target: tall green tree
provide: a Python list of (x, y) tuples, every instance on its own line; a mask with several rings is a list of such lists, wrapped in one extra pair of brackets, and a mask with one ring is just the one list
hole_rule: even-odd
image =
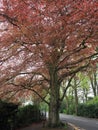
[(91, 66), (89, 70), (88, 75), (91, 87), (92, 87), (93, 93), (93, 94), (95, 97), (98, 96), (98, 65), (94, 64), (96, 65)]

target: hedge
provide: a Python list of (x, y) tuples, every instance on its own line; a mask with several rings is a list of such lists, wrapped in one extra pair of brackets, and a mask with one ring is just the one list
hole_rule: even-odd
[(39, 107), (35, 105), (30, 105), (22, 107), (20, 107), (17, 105), (12, 103), (8, 103), (6, 102), (0, 101), (0, 130), (14, 130), (19, 127), (23, 127), (31, 124), (34, 122), (38, 122), (43, 120), (44, 119), (45, 119), (44, 115), (41, 113)]
[(18, 105), (11, 103), (5, 102), (0, 100), (0, 130), (12, 130), (16, 127), (15, 124), (16, 124), (15, 121), (15, 117), (18, 107)]
[(76, 115), (81, 116), (92, 118), (98, 118), (98, 104), (79, 104), (78, 107), (78, 114)]
[(17, 127), (27, 126), (28, 125), (34, 122), (38, 122), (42, 120), (42, 116), (39, 108), (37, 107), (39, 106), (33, 105), (27, 105), (29, 106), (20, 107), (18, 110), (16, 118), (17, 116), (16, 120), (17, 118)]

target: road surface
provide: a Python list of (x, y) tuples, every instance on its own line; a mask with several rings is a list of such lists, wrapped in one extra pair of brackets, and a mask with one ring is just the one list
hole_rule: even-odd
[(98, 120), (97, 119), (93, 119), (81, 117), (74, 116), (70, 115), (60, 114), (60, 117), (63, 122), (67, 122), (66, 121), (70, 123), (75, 125), (76, 126), (80, 128), (80, 130), (98, 130)]

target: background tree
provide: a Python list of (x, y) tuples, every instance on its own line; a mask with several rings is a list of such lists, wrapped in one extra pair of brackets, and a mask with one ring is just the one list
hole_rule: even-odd
[(88, 76), (90, 81), (91, 88), (92, 86), (93, 94), (95, 97), (98, 96), (98, 66), (95, 64), (93, 65), (89, 68)]
[[(82, 102), (84, 105), (89, 102), (91, 101), (88, 101), (94, 98), (94, 99), (98, 99), (93, 97), (95, 96), (94, 93), (94, 89), (96, 94), (97, 90), (97, 77), (98, 79), (97, 72), (97, 68), (96, 64), (93, 64), (91, 68), (91, 64), (87, 69), (87, 71), (79, 72), (74, 76), (70, 85), (68, 88), (67, 92), (66, 93), (66, 97), (65, 108), (64, 106), (62, 111), (64, 111), (66, 108), (67, 113), (71, 114), (75, 114), (73, 113), (77, 114), (78, 105), (79, 107)], [(91, 81), (92, 79), (93, 86), (92, 88)], [(64, 87), (66, 83), (67, 82), (65, 82)], [(93, 100), (92, 101), (93, 103)]]
[[(13, 0), (2, 0), (0, 7), (0, 15), (1, 27), (2, 27), (0, 35), (0, 70), (1, 76), (0, 74), (1, 89), (3, 89), (10, 84), (13, 91), (18, 91), (26, 89), (32, 91), (42, 98), (44, 101), (48, 103), (49, 107), (49, 124), (51, 127), (58, 126), (60, 122), (59, 117), (59, 110), (61, 102), (60, 93), (60, 88), (61, 84), (66, 77), (69, 77), (69, 84), (74, 74), (82, 70), (95, 60), (97, 61), (98, 58), (95, 57), (98, 53), (95, 48), (98, 46), (97, 35), (97, 4), (98, 6), (97, 0), (94, 1), (90, 0), (57, 0), (52, 1), (40, 0), (37, 2), (34, 0)], [(49, 102), (46, 101), (45, 98), (40, 95), (40, 90), (44, 90), (48, 92), (50, 96)], [(25, 80), (21, 80), (22, 76)], [(20, 79), (18, 83), (16, 82)]]
[(88, 74), (87, 72), (83, 72), (79, 74), (79, 81), (80, 79), (79, 89), (80, 93), (79, 91), (80, 95), (79, 93), (80, 101), (84, 103), (87, 102), (89, 95), (91, 89), (89, 81)]
[(78, 89), (77, 91), (78, 87), (79, 82), (78, 84), (77, 82), (77, 77), (76, 75), (73, 79), (73, 84), (71, 84), (72, 87), (74, 91), (75, 104), (75, 113), (77, 116), (77, 113), (78, 109), (77, 111), (78, 105)]

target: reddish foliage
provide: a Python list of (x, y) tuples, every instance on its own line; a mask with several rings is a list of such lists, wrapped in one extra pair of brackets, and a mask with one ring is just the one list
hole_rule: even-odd
[[(98, 55), (98, 53), (95, 48), (98, 47), (97, 31), (98, 29), (97, 22), (98, 12), (97, 10), (98, 4), (97, 0), (38, 0), (2, 0), (2, 3), (0, 7), (0, 18), (1, 22), (0, 37), (0, 70), (1, 76), (0, 74), (1, 88), (5, 88), (3, 84), (6, 82), (6, 85), (9, 84), (16, 86), (17, 90), (21, 88), (26, 89), (32, 89), (35, 93), (44, 89), (48, 92), (49, 86), (51, 89), (51, 71), (53, 72), (52, 75), (56, 73), (58, 77), (58, 85), (68, 76), (70, 76), (80, 71), (93, 61), (97, 59), (97, 57), (93, 58), (96, 55)], [(17, 84), (15, 81), (18, 79)], [(14, 86), (12, 90), (14, 91)], [(39, 93), (38, 94), (40, 97)]]

